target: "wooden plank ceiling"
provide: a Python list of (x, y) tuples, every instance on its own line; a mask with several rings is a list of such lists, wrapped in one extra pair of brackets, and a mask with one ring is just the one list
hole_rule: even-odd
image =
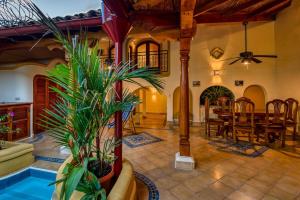
[[(194, 15), (194, 19), (199, 23), (210, 23), (231, 22), (254, 21), (268, 21), (275, 20), (278, 13), (287, 7), (291, 5), (292, 0), (197, 0)], [(123, 0), (129, 12), (129, 15), (135, 24), (140, 24), (144, 23), (149, 29), (151, 22), (153, 26), (179, 27), (179, 13), (180, 11), (179, 0)]]
[[(231, 22), (254, 21), (268, 21), (275, 20), (277, 14), (287, 7), (291, 5), (292, 0), (196, 0), (196, 3), (193, 17), (197, 23), (210, 23)], [(179, 29), (180, 27), (180, 0), (113, 0), (115, 1), (106, 0), (118, 16), (124, 17), (128, 18), (135, 28), (148, 31), (154, 33), (154, 32), (158, 33), (161, 31)], [(36, 28), (37, 30), (28, 33), (24, 32), (23, 27), (18, 27), (0, 30), (0, 43), (15, 43), (21, 40), (35, 40), (36, 38), (40, 38), (44, 31), (38, 27), (34, 27), (34, 25), (29, 25), (24, 27), (24, 29), (29, 30)], [(86, 14), (81, 14), (73, 16), (70, 20), (63, 18), (61, 23), (68, 23), (73, 24), (73, 18), (80, 25), (82, 22), (76, 18), (83, 16), (83, 20), (96, 20), (96, 24), (88, 29), (93, 32), (92, 28), (96, 28), (95, 31), (99, 30), (101, 26), (101, 21), (99, 20), (101, 13), (98, 11), (91, 11)], [(23, 29), (17, 31), (18, 28)]]

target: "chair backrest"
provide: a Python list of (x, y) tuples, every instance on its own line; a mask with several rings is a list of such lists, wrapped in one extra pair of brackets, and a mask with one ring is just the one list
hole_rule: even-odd
[(234, 101), (232, 108), (233, 116), (233, 125), (240, 124), (248, 124), (252, 126), (250, 127), (254, 127), (254, 118), (255, 104), (249, 99), (245, 97), (242, 97)]
[(286, 99), (285, 102), (286, 102), (288, 107), (287, 114), (287, 120), (290, 121), (297, 123), (295, 122), (297, 122), (297, 118), (299, 103), (296, 99), (290, 98)]
[(208, 98), (206, 96), (205, 101), (205, 120), (206, 122), (209, 118), (209, 115), (210, 103)]
[[(122, 122), (125, 123), (129, 120), (130, 116), (130, 115), (132, 112), (134, 108), (134, 105), (130, 105), (126, 107), (122, 112)], [(111, 128), (113, 128), (115, 125), (115, 120), (113, 121), (109, 123), (108, 122), (108, 127)]]
[[(278, 99), (274, 99), (274, 100), (267, 102), (266, 107), (266, 114), (267, 126), (270, 122), (276, 124), (281, 124), (285, 125), (287, 117), (287, 113), (288, 107), (286, 102), (282, 100)], [(270, 113), (274, 113), (273, 114), (271, 117)]]
[(219, 97), (217, 100), (217, 105), (221, 108), (219, 109), (223, 112), (230, 112), (232, 107), (232, 102), (229, 97), (223, 96)]

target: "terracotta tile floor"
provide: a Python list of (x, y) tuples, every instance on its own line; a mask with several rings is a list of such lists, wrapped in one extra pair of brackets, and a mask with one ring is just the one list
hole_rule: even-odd
[[(235, 200), (249, 200), (253, 199), (274, 200), (279, 199), (286, 200), (293, 199), (300, 200), (300, 158), (299, 143), (287, 142), (288, 146), (284, 149), (278, 148), (268, 150), (262, 156), (254, 158), (219, 151), (214, 147), (207, 143), (209, 142), (203, 135), (203, 129), (199, 127), (191, 127), (191, 150), (196, 162), (196, 169), (192, 171), (182, 171), (174, 169), (174, 164), (175, 154), (178, 150), (178, 128), (162, 129), (142, 129), (144, 131), (161, 138), (164, 141), (135, 148), (130, 148), (123, 144), (123, 152), (125, 157), (132, 162), (136, 171), (147, 176), (155, 183), (159, 190), (161, 200), (199, 200), (203, 199), (208, 200), (228, 199)], [(38, 161), (33, 165), (56, 170), (59, 165), (44, 161)], [(45, 150), (41, 150), (47, 145), (43, 144), (39, 144), (37, 151), (43, 152), (50, 155), (58, 149), (52, 146)], [(140, 186), (141, 191), (138, 199), (147, 199), (143, 186)]]

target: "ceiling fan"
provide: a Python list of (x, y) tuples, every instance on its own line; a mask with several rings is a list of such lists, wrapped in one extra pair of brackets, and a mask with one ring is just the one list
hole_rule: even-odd
[(241, 63), (247, 65), (253, 62), (258, 63), (256, 64), (262, 63), (262, 61), (256, 58), (277, 58), (277, 56), (275, 55), (256, 55), (252, 53), (254, 52), (248, 51), (247, 28), (248, 22), (244, 22), (243, 25), (244, 25), (245, 33), (245, 51), (240, 53), (239, 57), (235, 57), (227, 59), (226, 60), (236, 59), (230, 63), (228, 64), (230, 65), (234, 64), (239, 61), (241, 61)]

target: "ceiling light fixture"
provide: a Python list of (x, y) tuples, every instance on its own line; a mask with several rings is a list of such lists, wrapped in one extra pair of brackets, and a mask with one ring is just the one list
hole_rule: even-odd
[(251, 59), (247, 58), (245, 58), (242, 60), (242, 64), (247, 65), (251, 64)]

